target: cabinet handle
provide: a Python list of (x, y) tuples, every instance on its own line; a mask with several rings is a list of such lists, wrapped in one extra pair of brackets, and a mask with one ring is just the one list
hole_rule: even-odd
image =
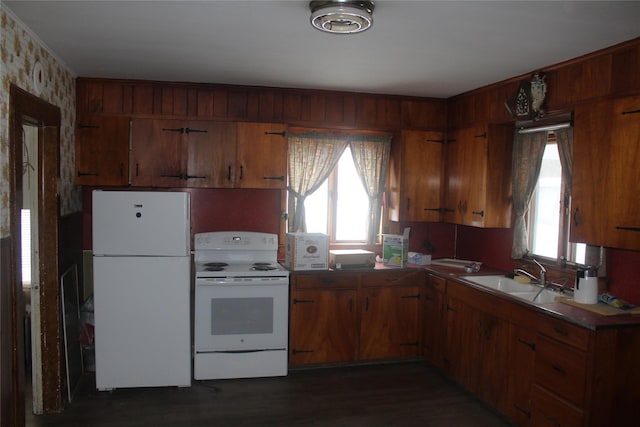
[(231, 166), (228, 166), (228, 173), (227, 175), (228, 181), (231, 181)]
[(293, 300), (293, 304), (311, 303), (315, 303), (315, 300), (307, 299), (300, 299), (294, 298)]
[(189, 128), (185, 128), (185, 133), (189, 134), (190, 133), (206, 133), (209, 131), (205, 130), (202, 130)]
[(527, 418), (531, 418), (531, 412), (528, 410), (514, 403), (513, 405), (516, 409), (524, 414)]
[(417, 295), (402, 295), (401, 298), (410, 299), (420, 299), (420, 294), (415, 294)]
[(185, 132), (185, 128), (163, 128), (160, 130), (168, 132), (176, 132), (181, 133), (181, 134)]
[(295, 355), (301, 353), (310, 353), (314, 351), (315, 350), (301, 349), (292, 349), (292, 355)]
[(283, 176), (264, 176), (263, 179), (268, 180), (277, 180), (284, 181), (285, 179), (285, 177)]
[(579, 207), (576, 207), (575, 212), (574, 210), (573, 218), (574, 224), (575, 226), (579, 226), (580, 222), (579, 215)]
[(559, 366), (552, 364), (551, 366), (553, 370), (561, 374), (566, 374), (566, 370), (563, 368)]
[(286, 136), (286, 131), (272, 131), (274, 132), (265, 131), (264, 135), (278, 135), (284, 137)]
[(623, 115), (634, 114), (640, 113), (640, 109), (636, 109), (636, 110), (623, 111), (621, 114)]
[(426, 139), (426, 142), (430, 142), (445, 143), (445, 139)]
[(474, 135), (475, 138), (487, 138), (487, 132), (482, 133), (477, 135)]
[(78, 124), (78, 129), (97, 129), (101, 127), (97, 125), (90, 125), (82, 124)]
[(437, 211), (439, 212), (443, 210), (442, 208), (424, 208), (425, 211)]
[(240, 174), (239, 178), (242, 179), (243, 179), (243, 166), (240, 166)]
[(481, 216), (479, 217), (484, 217), (484, 210), (480, 210), (482, 211), (472, 211), (472, 214), (477, 215)]
[(560, 335), (566, 336), (568, 335), (568, 331), (560, 326), (554, 326), (554, 331)]
[(97, 173), (84, 172), (78, 171), (77, 173), (77, 177), (90, 176), (99, 176), (99, 174)]
[(614, 227), (618, 230), (629, 231), (640, 232), (640, 227), (639, 227), (618, 226)]
[(365, 311), (368, 311), (369, 305), (369, 299), (368, 295), (365, 299)]
[(523, 340), (519, 338), (517, 340), (518, 342), (527, 346), (532, 350), (535, 351), (535, 343), (533, 343)]

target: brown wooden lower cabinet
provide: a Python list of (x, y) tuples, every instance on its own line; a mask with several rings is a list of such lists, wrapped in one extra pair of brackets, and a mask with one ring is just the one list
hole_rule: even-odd
[[(454, 280), (447, 280), (444, 302), (444, 332), (442, 340), (444, 371), (454, 380), (521, 426), (638, 426), (640, 394), (640, 370), (636, 367), (640, 356), (640, 324), (611, 324), (601, 328), (582, 326), (551, 312), (547, 312), (469, 286)], [(425, 312), (425, 322), (430, 318)]]
[(420, 292), (426, 275), (423, 270), (377, 270), (368, 272), (304, 272), (291, 274), (289, 361), (291, 367), (316, 364), (407, 358), (416, 358), (422, 345), (420, 332), (421, 296)]

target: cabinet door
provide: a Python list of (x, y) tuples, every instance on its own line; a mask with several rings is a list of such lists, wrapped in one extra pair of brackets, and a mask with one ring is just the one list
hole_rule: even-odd
[(419, 337), (418, 332), (418, 318), (420, 299), (419, 286), (390, 286), (378, 288), (363, 288), (361, 302), (360, 346), (359, 359), (364, 360), (418, 356)]
[(477, 327), (479, 347), (475, 353), (474, 362), (476, 375), (472, 379), (472, 385), (471, 390), (483, 400), (504, 413), (507, 407), (508, 365), (509, 327), (508, 323), (490, 314), (477, 310), (474, 315)]
[(446, 333), (444, 353), (444, 363), (445, 371), (457, 382), (467, 387), (471, 384), (472, 373), (478, 368), (474, 359), (477, 355), (473, 354), (475, 349), (479, 348), (477, 329), (474, 326), (473, 309), (456, 298), (448, 296), (445, 303), (446, 317)]
[(185, 186), (183, 177), (186, 173), (186, 148), (183, 137), (185, 126), (183, 122), (174, 120), (134, 119), (132, 123), (132, 144), (131, 185), (136, 186), (173, 187), (181, 187)]
[(355, 303), (356, 291), (347, 289), (332, 289), (328, 290), (301, 290), (292, 291), (290, 311), (290, 330), (289, 361), (291, 365), (299, 365), (354, 361), (356, 357), (357, 341), (357, 317)]
[(129, 118), (125, 117), (91, 116), (78, 117), (75, 138), (75, 157), (76, 175), (74, 181), (76, 185), (124, 186), (128, 184), (129, 176)]
[(610, 166), (609, 153), (611, 146), (609, 142), (612, 129), (611, 110), (612, 106), (609, 100), (599, 103), (576, 107), (574, 114), (573, 160), (572, 171), (572, 215), (570, 229), (570, 240), (574, 242), (583, 242), (598, 245), (605, 245), (605, 236), (604, 232), (607, 215), (611, 207), (608, 204), (608, 170)]
[(423, 322), (422, 327), (423, 333), (422, 337), (423, 345), (423, 356), (428, 360), (438, 367), (442, 367), (442, 332), (442, 313), (444, 298), (443, 293), (437, 290), (431, 285), (426, 285), (424, 290), (423, 307)]
[(613, 117), (609, 148), (609, 176), (607, 188), (608, 203), (600, 208), (606, 207), (607, 217), (605, 233), (605, 246), (635, 250), (640, 249), (640, 192), (637, 191), (636, 186), (640, 179), (640, 95), (616, 100), (611, 111)]
[(446, 151), (446, 179), (444, 211), (443, 217), (446, 222), (455, 223), (462, 223), (462, 216), (463, 212), (462, 208), (464, 169), (464, 141), (466, 137), (464, 130), (457, 130), (452, 132), (447, 140)]
[(231, 188), (234, 184), (234, 174), (236, 151), (236, 128), (235, 123), (206, 121), (191, 121), (187, 123), (185, 133), (186, 143), (188, 152), (187, 171), (185, 186), (192, 187), (217, 188)]
[(509, 378), (507, 397), (507, 404), (505, 413), (520, 426), (529, 426), (532, 411), (531, 398), (533, 379), (533, 374), (535, 366), (535, 353), (536, 331), (512, 324), (510, 328), (509, 358), (508, 363), (510, 373)]
[(236, 188), (261, 188), (284, 189), (286, 185), (287, 165), (287, 142), (284, 124), (260, 123), (237, 123), (237, 163), (235, 172)]
[(476, 127), (466, 131), (463, 150), (464, 152), (462, 190), (463, 188), (463, 224), (480, 227), (484, 226), (484, 217), (487, 209), (486, 202), (487, 187), (486, 176), (488, 157), (488, 135), (485, 127)]
[(442, 164), (444, 137), (441, 132), (416, 131), (403, 131), (401, 139), (393, 149), (390, 175), (391, 181), (392, 205), (390, 214), (393, 221), (439, 221), (441, 217), (442, 203), (441, 197), (442, 189)]

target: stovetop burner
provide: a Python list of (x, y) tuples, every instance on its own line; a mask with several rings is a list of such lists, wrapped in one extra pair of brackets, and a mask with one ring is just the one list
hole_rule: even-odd
[(258, 263), (254, 263), (251, 269), (255, 271), (267, 271), (276, 270), (277, 268), (270, 263), (264, 262), (256, 262)]
[(224, 267), (228, 266), (228, 263), (224, 262), (208, 262), (203, 265), (206, 267)]

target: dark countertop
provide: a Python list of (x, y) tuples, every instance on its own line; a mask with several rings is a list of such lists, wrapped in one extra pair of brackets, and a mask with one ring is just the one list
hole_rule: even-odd
[(619, 315), (609, 316), (603, 315), (560, 302), (546, 303), (533, 303), (490, 288), (461, 279), (460, 276), (481, 275), (503, 275), (509, 272), (482, 265), (480, 271), (473, 273), (467, 273), (464, 269), (433, 264), (429, 265), (422, 265), (408, 264), (402, 268), (390, 266), (386, 266), (381, 263), (377, 263), (375, 268), (331, 270), (292, 271), (293, 274), (310, 274), (338, 272), (351, 272), (358, 273), (385, 270), (410, 270), (421, 269), (446, 279), (453, 279), (473, 288), (533, 309), (537, 311), (575, 324), (593, 330), (624, 327), (640, 327), (640, 313), (635, 315), (623, 313)]

